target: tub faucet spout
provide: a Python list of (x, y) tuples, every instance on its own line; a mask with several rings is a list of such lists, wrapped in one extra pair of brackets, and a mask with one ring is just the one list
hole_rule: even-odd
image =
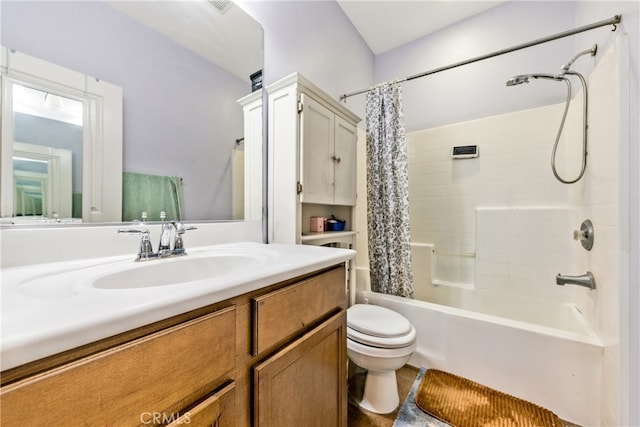
[(559, 285), (572, 284), (586, 287), (592, 290), (596, 288), (595, 280), (593, 274), (587, 270), (586, 274), (579, 276), (572, 276), (557, 274), (556, 279), (556, 284)]

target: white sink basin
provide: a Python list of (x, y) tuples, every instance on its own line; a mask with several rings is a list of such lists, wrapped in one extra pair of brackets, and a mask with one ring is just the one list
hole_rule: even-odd
[(355, 251), (310, 245), (266, 244), (251, 242), (238, 242), (188, 248), (189, 255), (174, 258), (135, 262), (133, 254), (65, 261), (3, 269), (0, 308), (2, 327), (1, 370), (10, 369), (55, 354), (244, 294), (353, 259)]
[(92, 287), (103, 289), (131, 289), (171, 285), (208, 279), (236, 273), (245, 270), (258, 268), (266, 263), (269, 257), (257, 255), (231, 254), (217, 254), (212, 256), (190, 258), (186, 256), (177, 258), (154, 260), (137, 263), (133, 267), (102, 276), (92, 281)]
[(64, 299), (83, 294), (91, 290), (129, 290), (176, 285), (186, 286), (202, 280), (203, 286), (214, 280), (222, 280), (226, 277), (233, 278), (241, 277), (258, 272), (264, 267), (272, 264), (277, 257), (274, 252), (259, 246), (238, 249), (219, 248), (195, 250), (189, 255), (138, 262), (133, 261), (130, 257), (110, 260), (97, 264), (78, 265), (46, 274), (38, 274), (18, 284), (18, 288), (27, 295), (41, 299)]

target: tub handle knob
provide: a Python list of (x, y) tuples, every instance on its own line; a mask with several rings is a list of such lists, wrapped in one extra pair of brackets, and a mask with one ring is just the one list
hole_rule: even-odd
[(592, 250), (594, 239), (594, 230), (591, 221), (587, 219), (581, 225), (580, 230), (574, 230), (573, 235), (573, 239), (577, 241), (579, 240), (584, 248), (588, 251)]

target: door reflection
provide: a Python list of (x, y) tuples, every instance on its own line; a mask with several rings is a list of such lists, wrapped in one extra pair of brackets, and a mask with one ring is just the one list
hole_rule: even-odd
[(49, 218), (82, 218), (82, 172), (83, 126), (83, 102), (53, 93), (13, 83), (13, 191), (13, 216), (22, 217), (33, 216)]

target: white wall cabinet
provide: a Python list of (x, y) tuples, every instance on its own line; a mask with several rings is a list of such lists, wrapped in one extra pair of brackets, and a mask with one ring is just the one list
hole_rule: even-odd
[(306, 203), (355, 206), (356, 202), (356, 126), (319, 102), (312, 97), (302, 93), (300, 97), (300, 141), (301, 159), (300, 166), (301, 202)]
[[(356, 125), (361, 119), (297, 72), (267, 87), (269, 103), (268, 125), (269, 139), (269, 215), (268, 234), (270, 242), (289, 243), (315, 243), (331, 241), (331, 234), (310, 237), (309, 220), (311, 216), (334, 216), (347, 221), (345, 230), (351, 235), (355, 234), (353, 223), (356, 200)], [(345, 235), (341, 233), (339, 242), (344, 242)]]

